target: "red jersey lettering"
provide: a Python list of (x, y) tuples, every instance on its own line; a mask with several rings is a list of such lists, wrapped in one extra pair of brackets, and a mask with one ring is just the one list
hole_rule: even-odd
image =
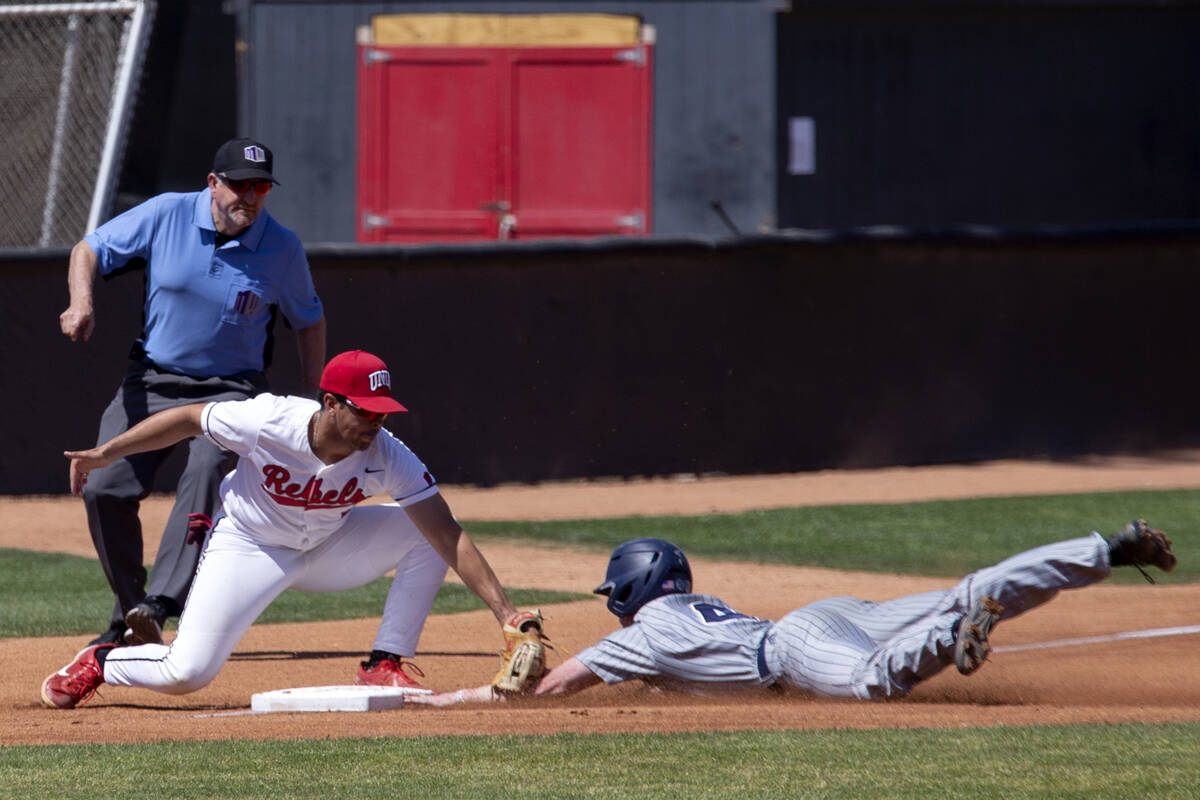
[(310, 510), (337, 508), (352, 506), (366, 499), (365, 493), (360, 489), (356, 478), (352, 478), (340, 489), (334, 488), (324, 492), (322, 480), (314, 476), (309, 477), (303, 488), (299, 483), (291, 482), (291, 473), (285, 468), (278, 465), (265, 465), (263, 469), (264, 479), (262, 487), (273, 501), (281, 505), (304, 508)]

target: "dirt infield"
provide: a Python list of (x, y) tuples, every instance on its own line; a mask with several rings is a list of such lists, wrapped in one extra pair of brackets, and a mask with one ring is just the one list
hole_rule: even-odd
[[(0, 744), (402, 735), (893, 727), (1200, 720), (1200, 636), (1191, 634), (1025, 649), (1020, 646), (1196, 624), (1200, 585), (1170, 585), (1169, 579), (1159, 586), (1100, 586), (1064, 594), (1044, 609), (1002, 625), (992, 638), (999, 651), (982, 671), (967, 679), (950, 670), (923, 685), (905, 701), (878, 704), (817, 700), (800, 694), (702, 698), (652, 692), (638, 686), (598, 687), (571, 698), (548, 702), (351, 714), (249, 714), (250, 694), (276, 688), (351, 683), (356, 661), (372, 642), (378, 620), (256, 626), (250, 631), (218, 678), (202, 691), (179, 697), (108, 686), (85, 708), (65, 712), (42, 709), (37, 700), (39, 681), (74, 655), (84, 637), (0, 640), (0, 706), (8, 723), (0, 730)], [(1200, 452), (1184, 452), (1139, 459), (1092, 459), (1068, 463), (1000, 462), (968, 466), (808, 473), (788, 476), (621, 481), (484, 489), (446, 486), (445, 493), (460, 519), (533, 519), (693, 513), (822, 503), (904, 501), (951, 497), (1158, 488), (1200, 488)], [(846, 593), (878, 600), (946, 585), (944, 580), (775, 566), (747, 566), (696, 559), (693, 566), (699, 588), (720, 595), (743, 611), (773, 618), (819, 597)], [(489, 613), (430, 617), (416, 658), (432, 688), (449, 689), (486, 682), (495, 668), (499, 634)], [(0, 546), (93, 555), (79, 501), (66, 498), (0, 498)], [(536, 548), (486, 541), (482, 546), (505, 584), (588, 592), (603, 572), (607, 554), (566, 548)], [(598, 599), (550, 607), (548, 626), (562, 656), (590, 643), (617, 625)], [(161, 529), (171, 498), (155, 497), (146, 502), (143, 517), (149, 533)]]

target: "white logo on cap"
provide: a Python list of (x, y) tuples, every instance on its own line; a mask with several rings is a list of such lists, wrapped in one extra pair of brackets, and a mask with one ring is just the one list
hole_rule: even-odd
[(266, 155), (264, 149), (256, 145), (252, 145), (244, 148), (243, 152), (245, 160), (256, 163), (262, 163), (266, 161)]
[(370, 373), (368, 376), (370, 391), (374, 392), (385, 386), (390, 390), (390, 373), (386, 370), (381, 370)]

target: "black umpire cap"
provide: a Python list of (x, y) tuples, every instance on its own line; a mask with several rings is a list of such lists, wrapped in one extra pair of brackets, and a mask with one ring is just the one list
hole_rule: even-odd
[(266, 179), (275, 184), (279, 183), (272, 174), (273, 158), (271, 150), (261, 143), (249, 138), (236, 138), (226, 142), (218, 149), (214, 158), (212, 172), (222, 177), (232, 180), (257, 179)]

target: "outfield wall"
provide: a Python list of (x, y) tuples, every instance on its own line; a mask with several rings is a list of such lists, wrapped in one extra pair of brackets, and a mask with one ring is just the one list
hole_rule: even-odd
[[(391, 365), (396, 395), (413, 411), (388, 422), (443, 482), (486, 484), (595, 477), (717, 472), (735, 474), (1139, 451), (1200, 445), (1200, 426), (1192, 407), (1200, 382), (1193, 367), (1195, 298), (1200, 295), (1200, 232), (1187, 229), (991, 235), (987, 232), (811, 234), (731, 240), (630, 240), (453, 247), (374, 248), (318, 245), (308, 248), (316, 281), (328, 311), (330, 352), (359, 347), (374, 350)], [(137, 272), (97, 287), (98, 331), (89, 344), (70, 343), (58, 331), (57, 317), (66, 304), (66, 250), (0, 253), (7, 345), (0, 358), (8, 400), (0, 431), (7, 456), (0, 465), (0, 493), (57, 493), (67, 486), (63, 449), (90, 444), (125, 363), (125, 354), (140, 325), (141, 279)], [(299, 387), (294, 337), (280, 325), (272, 381), (277, 392)]]

